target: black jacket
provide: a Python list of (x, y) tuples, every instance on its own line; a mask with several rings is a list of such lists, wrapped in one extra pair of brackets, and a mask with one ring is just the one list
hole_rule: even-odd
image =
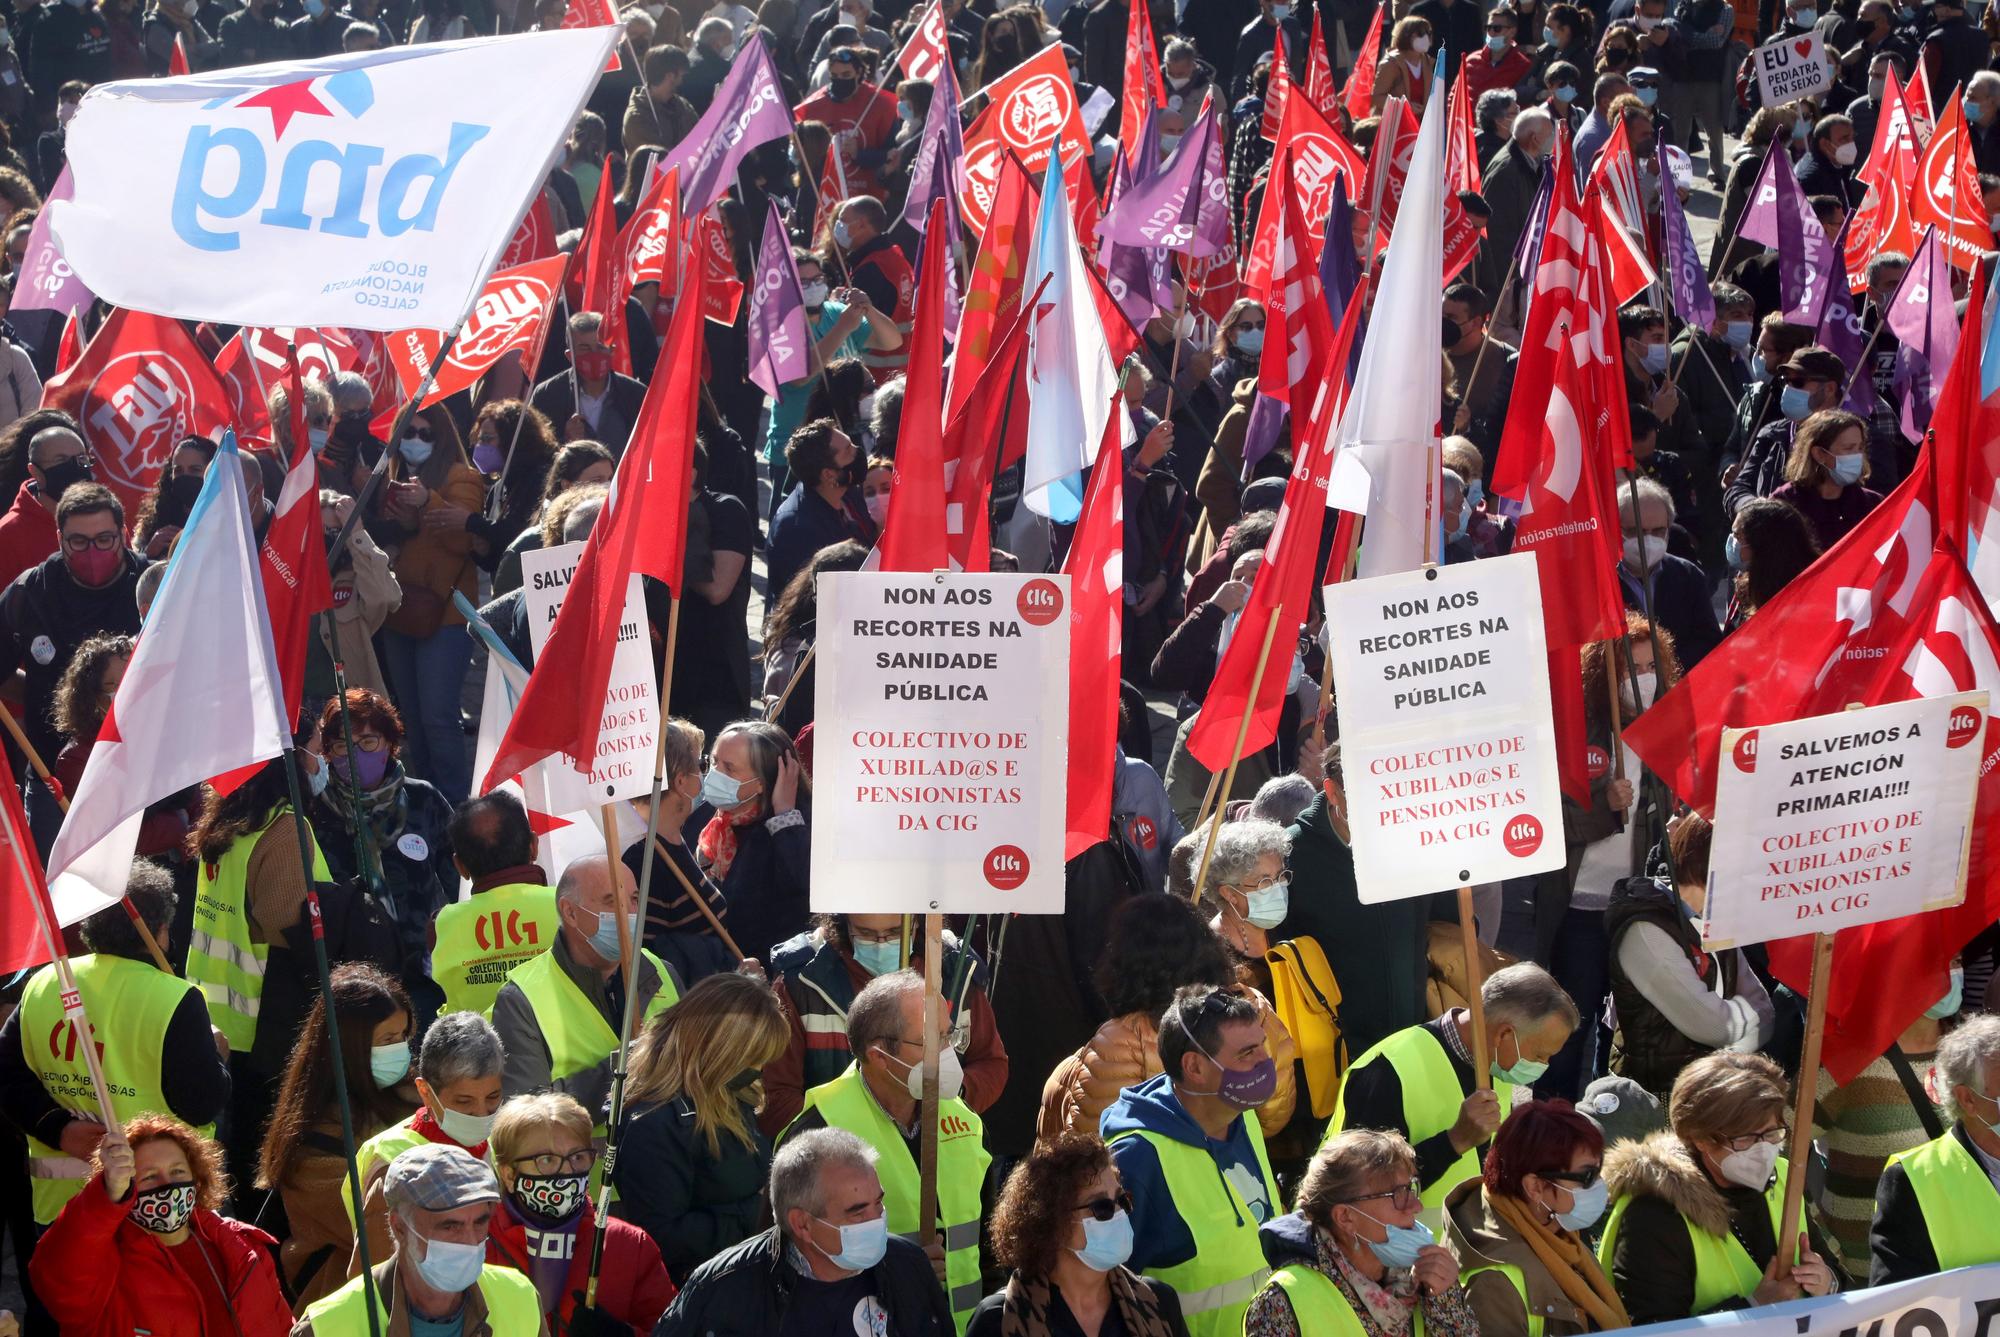
[(772, 815), (736, 828), (737, 848), (726, 874), (720, 880), (723, 897), (729, 906), (732, 935), (747, 955), (765, 960), (772, 947), (806, 930), (810, 923), (809, 898), (811, 851), (811, 815), (809, 801), (801, 794), (796, 812), (806, 819), (771, 828)]
[(1721, 640), (1721, 630), (1714, 616), (1707, 577), (1696, 564), (1668, 553), (1651, 573), (1650, 603), (1637, 588), (1630, 569), (1621, 562), (1618, 573), (1626, 608), (1644, 613), (1650, 605), (1651, 616), (1673, 636), (1682, 671), (1692, 670)]
[[(1905, 1170), (1899, 1165), (1886, 1165), (1877, 1186), (1875, 1213), (1869, 1234), (1870, 1270), (1867, 1285), (1874, 1286), (1929, 1276), (1941, 1271), (1922, 1208)], [(1947, 1133), (1977, 1158), (1962, 1124), (1954, 1124)]]
[(31, 705), (22, 722), (31, 741), (44, 758), (58, 756), (61, 742), (46, 708), (55, 701), (61, 677), (83, 641), (99, 634), (137, 634), (141, 625), (136, 602), (136, 584), (147, 563), (137, 553), (125, 551), (125, 569), (109, 585), (91, 590), (74, 581), (64, 557), (59, 551), (23, 573), (0, 594), (0, 674), (21, 668), (25, 676), (23, 699)]
[(701, 1263), (755, 1235), (762, 1215), (762, 1196), (772, 1149), (746, 1110), (746, 1122), (754, 1141), (749, 1146), (725, 1132), (719, 1138), (719, 1154), (710, 1154), (706, 1137), (696, 1128), (694, 1106), (684, 1094), (667, 1103), (634, 1105), (623, 1123), (613, 1181), (617, 1189), (613, 1214), (644, 1229), (660, 1248), (662, 1259), (677, 1285), (685, 1285)]
[[(588, 437), (605, 446), (615, 458), (621, 456), (637, 423), (645, 392), (645, 384), (633, 378), (613, 371), (609, 379), (605, 399), (596, 428)], [(576, 385), (568, 371), (564, 371), (536, 385), (531, 396), (531, 404), (549, 419), (559, 439), (567, 440), (566, 425), (577, 410)]]
[[(785, 1257), (786, 1243), (779, 1227), (773, 1227), (723, 1252), (697, 1268), (654, 1330), (653, 1337), (769, 1337), (784, 1330), (785, 1318), (801, 1278)], [(911, 1242), (891, 1235), (884, 1260), (868, 1272), (887, 1317), (887, 1337), (949, 1337), (955, 1330), (948, 1300), (921, 1248)]]

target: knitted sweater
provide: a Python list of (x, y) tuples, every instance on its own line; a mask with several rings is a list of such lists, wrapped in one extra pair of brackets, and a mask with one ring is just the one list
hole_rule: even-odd
[[(1824, 1068), (1819, 1072), (1814, 1131), (1827, 1150), (1827, 1176), (1821, 1204), (1824, 1219), (1841, 1256), (1840, 1263), (1850, 1276), (1865, 1276), (1869, 1263), (1869, 1230), (1874, 1210), (1876, 1186), (1888, 1157), (1931, 1140), (1887, 1056), (1877, 1058), (1845, 1086), (1837, 1086)], [(1906, 1055), (1920, 1082), (1928, 1079), (1934, 1055), (1924, 1052)]]

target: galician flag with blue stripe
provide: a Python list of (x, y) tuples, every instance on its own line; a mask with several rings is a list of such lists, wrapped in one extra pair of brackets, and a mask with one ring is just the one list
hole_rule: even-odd
[(1029, 404), (1023, 499), (1030, 510), (1057, 523), (1073, 523), (1080, 514), (1088, 469), (1103, 438), (1117, 384), (1117, 372), (1092, 295), (1091, 280), (1075, 240), (1059, 152), (1051, 152), (1044, 178), (1037, 223), (1023, 282), (1023, 292), (1033, 292), (1047, 279), (1029, 324), (1028, 391)]
[(47, 861), (52, 896), (60, 923), (70, 925), (122, 898), (145, 807), (193, 784), (277, 757), (291, 742), (259, 568), (259, 546), (250, 520), (238, 448), (233, 433), (227, 433), (205, 479)]

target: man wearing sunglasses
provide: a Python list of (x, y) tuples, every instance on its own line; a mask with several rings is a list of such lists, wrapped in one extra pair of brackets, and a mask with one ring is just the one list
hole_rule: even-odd
[[(1458, 1184), (1480, 1174), (1482, 1150), (1523, 1089), (1537, 1081), (1580, 1022), (1577, 1008), (1555, 979), (1539, 966), (1523, 962), (1496, 972), (1483, 983), (1481, 994), (1486, 1022), (1486, 1053), (1473, 1055), (1470, 1013), (1463, 1008), (1394, 1034), (1356, 1059), (1347, 1071), (1327, 1138), (1349, 1127), (1401, 1132), (1415, 1148), (1426, 1219), (1435, 1223), (1446, 1195)], [(1477, 1089), (1474, 1062), (1484, 1065), (1491, 1079), (1490, 1089)]]
[(1125, 1091), (1104, 1112), (1099, 1127), (1134, 1203), (1135, 1238), (1128, 1267), (1174, 1287), (1191, 1337), (1221, 1337), (1240, 1333), (1247, 1305), (1269, 1272), (1257, 1228), (1283, 1208), (1254, 1111), (1275, 1092), (1276, 1072), (1256, 1004), (1233, 989), (1194, 985), (1179, 989), (1161, 1021), (1157, 1042), (1163, 1073)]
[[(54, 702), (61, 677), (80, 644), (97, 634), (136, 634), (140, 628), (135, 586), (146, 562), (126, 545), (124, 508), (112, 491), (97, 483), (75, 483), (65, 490), (57, 509), (58, 551), (22, 574), (0, 594), (0, 673), (25, 672), (24, 699), (30, 703)], [(23, 725), (40, 754), (56, 758), (61, 742), (45, 709), (24, 711)]]

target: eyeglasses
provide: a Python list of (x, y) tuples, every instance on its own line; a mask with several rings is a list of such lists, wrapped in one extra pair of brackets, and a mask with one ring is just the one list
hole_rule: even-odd
[(1601, 1166), (1591, 1165), (1575, 1171), (1547, 1173), (1543, 1178), (1574, 1185), (1586, 1190), (1592, 1187), (1601, 1177)]
[(1759, 1133), (1743, 1135), (1738, 1137), (1718, 1139), (1733, 1152), (1749, 1151), (1760, 1143), (1775, 1146), (1783, 1146), (1787, 1136), (1787, 1130), (1782, 1124)]
[(1293, 881), (1293, 873), (1289, 870), (1285, 870), (1273, 878), (1268, 880), (1245, 886), (1238, 886), (1237, 889), (1248, 891), (1265, 891), (1280, 887), (1289, 887)]
[(63, 541), (64, 547), (70, 552), (79, 554), (94, 547), (99, 551), (111, 551), (120, 546), (123, 536), (115, 529), (94, 535), (78, 534), (65, 535)]
[[(384, 751), (389, 745), (387, 739), (375, 734), (363, 734), (354, 736), (353, 745), (355, 750), (368, 753), (376, 753)], [(346, 750), (345, 740), (335, 739), (328, 742), (326, 750), (329, 755), (343, 755)]]
[(1096, 1221), (1107, 1222), (1113, 1220), (1117, 1212), (1121, 1210), (1131, 1214), (1134, 1206), (1132, 1196), (1122, 1189), (1112, 1196), (1096, 1198), (1075, 1206), (1073, 1211), (1088, 1212)]
[(865, 942), (874, 944), (901, 943), (901, 932), (898, 927), (885, 930), (872, 930), (860, 928), (851, 924), (848, 927), (848, 934), (851, 942)]
[(1343, 1201), (1350, 1205), (1376, 1200), (1387, 1199), (1396, 1210), (1403, 1211), (1413, 1210), (1420, 1204), (1420, 1186), (1418, 1181), (1413, 1180), (1387, 1191), (1357, 1196)]
[(513, 1159), (510, 1163), (518, 1173), (544, 1176), (565, 1172), (573, 1174), (586, 1174), (594, 1167), (599, 1154), (593, 1147), (583, 1147), (565, 1155), (549, 1152)]

